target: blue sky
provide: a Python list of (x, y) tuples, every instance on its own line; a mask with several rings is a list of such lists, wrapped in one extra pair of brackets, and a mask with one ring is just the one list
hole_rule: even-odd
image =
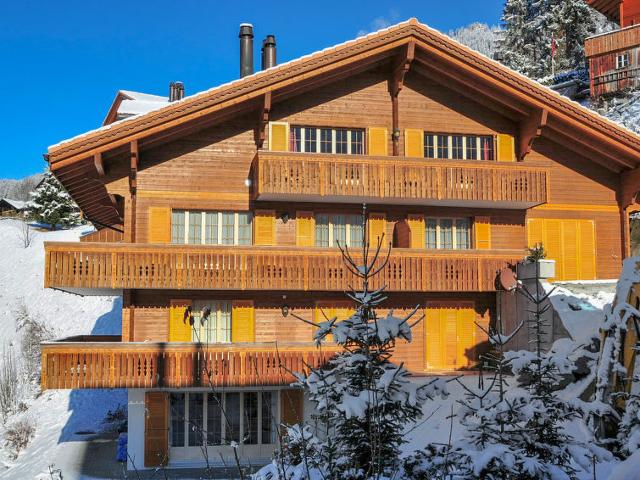
[(262, 38), (267, 34), (275, 33), (278, 45), (278, 61), (282, 62), (353, 38), (363, 31), (371, 31), (413, 17), (444, 32), (476, 21), (498, 25), (504, 0), (459, 0), (455, 3), (432, 0), (394, 2), (330, 0), (318, 3), (281, 1), (133, 0), (34, 1), (19, 0), (3, 2), (0, 22), (0, 178), (17, 178), (42, 171), (45, 166), (42, 156), (49, 145), (99, 126), (117, 90), (126, 89), (166, 95), (170, 80), (183, 80), (188, 95), (238, 77), (238, 24), (245, 21), (253, 23), (256, 36), (256, 60)]

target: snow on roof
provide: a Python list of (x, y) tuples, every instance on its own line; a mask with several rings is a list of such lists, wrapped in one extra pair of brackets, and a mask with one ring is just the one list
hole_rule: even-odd
[[(266, 72), (283, 69), (294, 63), (360, 42), (368, 38), (377, 36), (410, 24), (414, 24), (444, 37), (454, 43), (459, 45), (499, 67), (507, 70), (513, 75), (524, 79), (542, 89), (588, 114), (598, 117), (606, 122), (635, 136), (639, 135), (621, 123), (615, 122), (554, 90), (547, 86), (518, 72), (470, 47), (463, 45), (452, 37), (419, 21), (415, 17), (407, 20), (349, 40), (302, 56), (274, 66), (264, 70), (259, 70), (250, 75), (233, 80), (185, 97), (177, 101), (164, 103), (160, 102), (142, 114), (145, 114), (161, 110), (182, 102), (187, 102), (220, 89), (228, 87), (241, 82), (246, 82)], [(56, 148), (89, 135), (104, 131), (138, 117), (129, 116), (119, 120), (61, 141), (48, 147), (49, 149)], [(135, 92), (128, 92), (137, 95), (148, 95)]]
[(169, 101), (168, 97), (125, 90), (120, 90), (119, 93), (125, 97), (120, 104), (117, 111), (117, 115), (127, 115), (127, 116), (144, 114), (167, 105)]
[(26, 207), (26, 203), (28, 202), (7, 198), (3, 198), (1, 199), (10, 205), (17, 210), (22, 210)]

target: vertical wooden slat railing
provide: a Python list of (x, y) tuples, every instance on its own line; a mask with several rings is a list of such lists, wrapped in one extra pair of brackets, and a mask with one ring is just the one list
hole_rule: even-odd
[[(76, 289), (134, 288), (139, 289), (278, 290), (305, 290), (342, 291), (354, 284), (354, 278), (345, 266), (342, 258), (337, 249), (268, 247), (254, 247), (115, 244), (50, 242), (45, 244), (47, 262), (45, 284), (50, 287)], [(492, 251), (425, 251), (393, 249), (386, 267), (374, 281), (377, 286), (385, 285), (389, 291), (494, 291), (493, 278), (478, 274), (482, 271), (494, 276), (496, 271), (521, 259), (524, 252), (516, 250)]]
[(508, 202), (533, 205), (547, 202), (547, 173), (546, 168), (515, 163), (504, 164), (488, 161), (465, 161), (399, 158), (392, 160), (387, 157), (374, 157), (316, 154), (269, 152), (258, 153), (257, 164), (258, 173), (256, 192), (258, 198), (262, 195), (356, 197), (400, 199), (419, 201), (481, 201)]
[(173, 387), (205, 387), (279, 385), (286, 385), (295, 381), (294, 372), (302, 372), (306, 365), (319, 367), (338, 351), (336, 346), (329, 345), (319, 349), (313, 344), (297, 345), (253, 344), (209, 345), (148, 343), (70, 342), (61, 341), (42, 344), (42, 377), (41, 385), (44, 389), (136, 388)]

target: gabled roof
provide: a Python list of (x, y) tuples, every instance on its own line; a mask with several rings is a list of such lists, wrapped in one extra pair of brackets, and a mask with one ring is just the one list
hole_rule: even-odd
[(144, 114), (162, 107), (166, 105), (169, 101), (168, 97), (125, 90), (119, 90), (115, 97), (102, 125), (107, 125), (119, 120), (136, 115)]
[[(462, 95), (486, 98), (489, 105), (500, 104), (510, 108), (527, 132), (539, 132), (544, 122), (544, 135), (571, 148), (580, 146), (586, 157), (615, 171), (637, 168), (640, 164), (640, 136), (542, 85), (463, 45), (414, 19), (410, 20), (219, 86), (158, 107), (145, 113), (120, 120), (49, 147), (49, 165), (75, 199), (82, 188), (82, 195), (94, 196), (85, 189), (97, 187), (79, 181), (70, 189), (65, 173), (80, 163), (90, 170), (95, 155), (126, 149), (132, 141), (137, 141), (143, 149), (145, 141), (199, 122), (214, 120), (239, 107), (258, 110), (266, 94), (270, 94), (274, 103), (307, 87), (326, 84), (374, 62), (399, 56), (414, 45), (416, 70), (435, 74), (449, 86), (457, 85)], [(93, 199), (92, 208), (97, 208), (105, 202)], [(115, 222), (115, 217), (104, 218), (103, 223)]]
[(4, 197), (6, 198), (1, 198), (0, 201), (1, 201), (7, 204), (11, 207), (18, 211), (24, 210), (26, 207), (27, 202), (8, 198)]

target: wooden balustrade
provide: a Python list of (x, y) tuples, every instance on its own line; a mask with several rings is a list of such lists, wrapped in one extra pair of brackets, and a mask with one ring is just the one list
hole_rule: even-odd
[(306, 197), (320, 200), (324, 198), (346, 197), (371, 200), (382, 203), (386, 200), (395, 203), (402, 200), (420, 204), (446, 203), (451, 202), (489, 205), (495, 202), (506, 208), (527, 208), (547, 201), (547, 172), (545, 168), (493, 162), (441, 160), (379, 157), (271, 152), (260, 151), (256, 167), (256, 196), (261, 199), (296, 198)]
[(304, 372), (308, 365), (317, 368), (327, 361), (337, 350), (336, 345), (326, 345), (319, 348), (312, 344), (277, 344), (273, 343), (231, 344), (145, 343), (80, 342), (61, 341), (42, 344), (42, 366), (41, 389), (139, 388), (216, 387), (232, 387), (278, 385), (288, 385), (296, 380), (293, 374)]
[[(46, 242), (45, 247), (45, 286), (79, 292), (89, 289), (195, 289), (218, 290), (297, 290), (342, 291), (357, 283), (345, 265), (338, 249), (270, 247), (199, 246), (179, 245), (149, 245), (114, 243)], [(432, 252), (403, 249), (393, 249), (385, 269), (371, 281), (374, 287), (386, 286), (389, 291), (493, 291), (496, 271), (523, 258), (524, 252), (519, 250), (491, 251), (465, 250)]]
[(640, 46), (640, 25), (634, 25), (622, 29), (609, 32), (590, 37), (585, 40), (585, 53), (587, 57), (592, 57), (618, 51), (625, 50)]

